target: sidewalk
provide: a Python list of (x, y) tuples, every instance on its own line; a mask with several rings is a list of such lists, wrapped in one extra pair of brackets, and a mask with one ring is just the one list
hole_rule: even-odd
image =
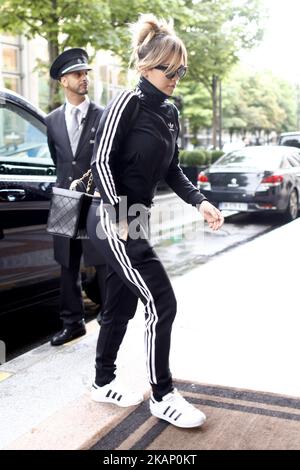
[[(300, 223), (300, 219), (223, 254), (183, 276), (172, 279), (178, 301), (178, 314), (174, 324), (172, 340), (171, 367), (174, 378), (189, 380), (202, 383), (244, 388), (300, 397), (300, 378), (298, 371), (300, 352), (300, 318), (297, 297), (299, 281), (297, 268), (300, 264), (299, 241)], [(96, 321), (89, 323), (87, 335), (59, 348), (54, 348), (46, 344), (0, 367), (0, 449), (72, 449), (87, 448), (99, 438), (111, 422), (129, 413), (133, 409), (118, 409), (112, 405), (103, 405), (91, 402), (89, 398), (89, 389), (94, 373), (93, 367), (98, 326)], [(143, 313), (141, 306), (131, 323), (120, 352), (118, 368), (119, 373), (128, 384), (134, 383), (140, 391), (146, 393), (149, 389), (144, 362), (143, 343)]]

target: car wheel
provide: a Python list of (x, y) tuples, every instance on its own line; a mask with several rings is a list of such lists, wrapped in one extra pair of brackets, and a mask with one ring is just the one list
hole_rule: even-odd
[(296, 190), (294, 189), (291, 193), (290, 195), (288, 204), (285, 216), (287, 221), (292, 221), (296, 219), (298, 215), (298, 195)]

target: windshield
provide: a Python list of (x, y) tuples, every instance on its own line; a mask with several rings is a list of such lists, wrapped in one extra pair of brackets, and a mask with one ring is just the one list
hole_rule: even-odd
[(283, 153), (282, 149), (275, 148), (271, 146), (269, 147), (250, 147), (244, 148), (240, 150), (231, 152), (226, 154), (217, 161), (213, 166), (241, 167), (265, 169), (273, 170), (280, 167), (283, 157)]

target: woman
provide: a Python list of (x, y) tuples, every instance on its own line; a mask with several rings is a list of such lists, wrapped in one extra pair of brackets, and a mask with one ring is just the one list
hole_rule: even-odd
[[(164, 178), (168, 184), (184, 201), (197, 207), (212, 229), (217, 230), (223, 223), (223, 216), (186, 178), (179, 167), (177, 140), (179, 129), (177, 108), (166, 99), (173, 94), (179, 80), (186, 72), (187, 56), (185, 46), (166, 22), (157, 20), (153, 15), (142, 15), (133, 30), (133, 56), (136, 68), (142, 76), (135, 91), (125, 91), (112, 101), (105, 110), (97, 132), (92, 164), (93, 177), (101, 198), (94, 198), (88, 217), (88, 233), (97, 250), (101, 252), (109, 266), (107, 281), (107, 294), (97, 346), (96, 363), (96, 377), (91, 396), (95, 401), (114, 403), (120, 406), (131, 406), (144, 400), (138, 393), (127, 391), (115, 376), (115, 363), (118, 351), (126, 331), (128, 321), (134, 316), (139, 297), (145, 305), (145, 340), (148, 375), (152, 390), (150, 401), (150, 410), (153, 415), (180, 427), (199, 427), (205, 420), (205, 415), (186, 401), (173, 387), (169, 364), (170, 337), (172, 325), (176, 312), (176, 300), (169, 280), (165, 271), (147, 238), (147, 225), (152, 201), (158, 181)], [(121, 208), (126, 201), (128, 209), (125, 215)], [(113, 222), (113, 211), (117, 217), (117, 227)], [(132, 208), (139, 209), (139, 217), (129, 214), (137, 213)]]

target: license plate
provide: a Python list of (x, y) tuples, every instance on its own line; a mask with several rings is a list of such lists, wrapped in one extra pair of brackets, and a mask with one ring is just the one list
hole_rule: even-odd
[(242, 203), (226, 202), (223, 202), (219, 203), (219, 209), (224, 210), (228, 210), (243, 211), (247, 211), (248, 209), (248, 204), (246, 203)]

